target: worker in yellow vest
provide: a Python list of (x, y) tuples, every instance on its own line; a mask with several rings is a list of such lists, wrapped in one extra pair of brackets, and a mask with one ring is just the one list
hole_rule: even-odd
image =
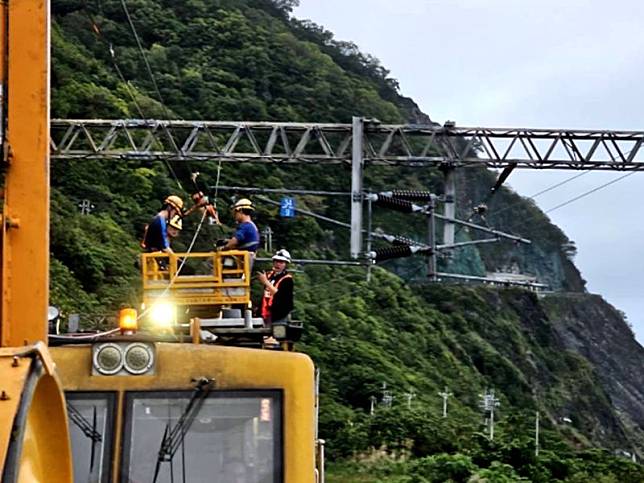
[(261, 314), (264, 320), (266, 326), (270, 327), (272, 324), (277, 323), (285, 322), (289, 314), (293, 308), (293, 293), (294, 285), (292, 276), (287, 270), (287, 266), (291, 261), (291, 257), (288, 251), (284, 249), (279, 249), (272, 258), (273, 264), (273, 268), (269, 273), (261, 272), (258, 273), (258, 279), (264, 286), (264, 291), (261, 306)]

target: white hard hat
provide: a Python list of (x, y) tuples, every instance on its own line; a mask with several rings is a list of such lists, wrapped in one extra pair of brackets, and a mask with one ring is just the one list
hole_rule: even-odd
[(272, 258), (272, 260), (276, 260), (283, 261), (290, 263), (291, 261), (291, 256), (289, 252), (285, 249), (281, 249), (276, 252)]

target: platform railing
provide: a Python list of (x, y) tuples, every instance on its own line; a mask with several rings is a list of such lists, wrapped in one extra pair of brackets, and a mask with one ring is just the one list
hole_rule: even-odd
[(250, 254), (246, 251), (231, 250), (227, 251), (191, 253), (170, 253), (156, 252), (142, 254), (141, 266), (144, 304), (148, 306), (161, 299), (170, 299), (175, 305), (222, 305), (237, 304), (247, 306), (250, 300)]

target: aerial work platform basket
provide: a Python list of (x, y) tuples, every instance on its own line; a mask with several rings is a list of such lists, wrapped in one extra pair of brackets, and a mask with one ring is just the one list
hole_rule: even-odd
[(169, 299), (176, 305), (191, 306), (214, 306), (237, 305), (249, 306), (250, 300), (250, 255), (248, 251), (231, 250), (225, 251), (203, 253), (168, 253), (158, 252), (142, 254), (142, 262), (143, 302), (147, 308), (156, 302)]

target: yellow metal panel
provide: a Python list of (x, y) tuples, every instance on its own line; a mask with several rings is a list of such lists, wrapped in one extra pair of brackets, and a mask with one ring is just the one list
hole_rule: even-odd
[[(21, 449), (14, 469), (20, 482), (43, 482), (54, 481), (63, 483), (72, 481), (71, 455), (64, 398), (60, 383), (54, 372), (54, 364), (44, 344), (38, 344), (32, 347), (0, 348), (0, 476), (3, 471), (10, 443), (21, 444)], [(16, 428), (17, 417), (20, 411), (26, 411), (24, 425)], [(34, 373), (34, 358), (40, 362), (38, 372)], [(39, 378), (35, 381), (35, 387), (29, 382), (34, 375)], [(22, 441), (15, 440), (22, 434)]]
[(10, 440), (13, 424), (29, 369), (29, 361), (24, 361), (18, 365), (14, 365), (13, 361), (13, 357), (0, 357), (0, 395), (5, 394), (6, 399), (0, 399), (0, 477), (2, 473), (2, 470)]
[[(264, 350), (202, 345), (158, 343), (157, 348), (157, 362), (155, 376), (91, 376), (91, 346), (58, 347), (51, 348), (52, 355), (60, 372), (66, 390), (112, 391), (193, 389), (192, 380), (203, 376), (215, 379), (215, 388), (228, 390), (243, 389), (282, 389), (284, 396), (284, 474), (286, 483), (312, 483), (314, 478), (314, 369), (311, 360), (303, 354)], [(117, 427), (117, 440), (120, 441), (121, 427)]]
[(35, 390), (31, 404), (28, 411), (24, 433), (22, 452), (19, 462), (18, 479), (19, 483), (50, 482), (72, 482), (71, 453), (63, 395), (55, 378), (50, 375), (44, 375), (39, 381)]
[(8, 90), (9, 94), (7, 136), (10, 162), (6, 177), (4, 220), (15, 227), (7, 228), (3, 238), (1, 340), (1, 346), (21, 346), (25, 342), (46, 341), (47, 325), (49, 249), (49, 145), (49, 6), (47, 0), (13, 0), (8, 2), (9, 14)]

